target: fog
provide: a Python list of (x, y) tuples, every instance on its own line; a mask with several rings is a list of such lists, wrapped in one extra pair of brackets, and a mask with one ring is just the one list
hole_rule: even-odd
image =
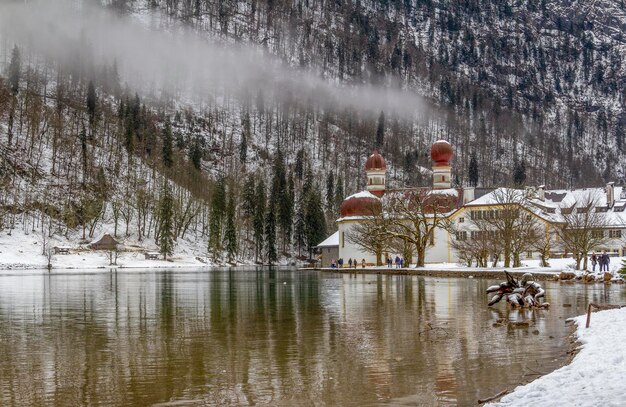
[(260, 90), (266, 96), (290, 104), (294, 99), (310, 101), (322, 105), (331, 104), (336, 108), (353, 108), (364, 110), (395, 112), (403, 116), (413, 117), (423, 106), (418, 95), (383, 87), (335, 85), (313, 73), (292, 69), (262, 50), (229, 43), (221, 45), (180, 26), (163, 23), (166, 19), (158, 13), (150, 12), (124, 16), (83, 1), (39, 1), (17, 2), (0, 0), (0, 34), (7, 53), (17, 43), (25, 53), (53, 60), (61, 66), (97, 66), (117, 64), (121, 80), (133, 90), (144, 94), (165, 95), (184, 101), (200, 103), (219, 96), (246, 93), (253, 99)]

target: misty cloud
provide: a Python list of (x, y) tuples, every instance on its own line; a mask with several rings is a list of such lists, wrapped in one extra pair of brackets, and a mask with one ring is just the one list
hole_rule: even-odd
[(124, 16), (78, 1), (0, 2), (0, 35), (6, 44), (16, 43), (30, 53), (52, 59), (65, 66), (90, 66), (111, 65), (115, 60), (122, 81), (140, 92), (170, 95), (183, 101), (202, 102), (221, 95), (246, 92), (253, 98), (260, 90), (265, 95), (289, 104), (293, 100), (310, 100), (320, 105), (331, 104), (336, 107), (354, 107), (358, 109), (392, 111), (410, 118), (424, 108), (418, 95), (387, 88), (368, 86), (336, 86), (311, 73), (291, 68), (260, 50), (235, 44), (216, 44), (180, 26), (162, 24), (163, 18), (158, 13), (140, 14), (132, 17)]

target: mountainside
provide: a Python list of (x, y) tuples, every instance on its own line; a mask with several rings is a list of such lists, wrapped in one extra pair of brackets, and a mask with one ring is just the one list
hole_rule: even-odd
[[(213, 260), (284, 260), (305, 252), (325, 237), (325, 225), (331, 230), (342, 198), (364, 187), (363, 163), (374, 148), (379, 148), (388, 163), (389, 186), (428, 185), (429, 144), (443, 137), (454, 145), (453, 178), (459, 184), (475, 183), (484, 187), (522, 182), (559, 187), (597, 185), (605, 181), (623, 182), (626, 119), (625, 6), (623, 1), (570, 2), (560, 1), (339, 1), (112, 1), (93, 7), (90, 2), (0, 2), (0, 150), (0, 219), (7, 230), (16, 225), (76, 241), (108, 230), (135, 242), (169, 246), (168, 235), (179, 249), (183, 238), (196, 256), (210, 254)], [(470, 160), (477, 164), (473, 179), (469, 176)]]
[[(413, 90), (428, 97), (438, 112), (412, 124), (418, 139), (433, 140), (433, 120), (445, 128), (441, 132), (454, 143), (457, 150), (455, 171), (462, 181), (473, 150), (484, 164), (482, 184), (504, 183), (514, 160), (526, 160), (532, 182), (566, 185), (580, 185), (624, 177), (624, 133), (626, 126), (626, 67), (622, 62), (626, 53), (626, 4), (621, 1), (569, 2), (571, 1), (382, 1), (290, 2), (256, 1), (243, 2), (177, 1), (125, 2), (136, 10), (157, 7), (188, 24), (216, 35), (262, 46), (295, 67), (313, 68), (323, 77), (348, 83), (387, 84)], [(423, 147), (400, 140), (400, 152)]]

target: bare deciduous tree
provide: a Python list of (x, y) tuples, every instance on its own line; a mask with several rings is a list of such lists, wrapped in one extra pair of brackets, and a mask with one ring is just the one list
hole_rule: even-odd
[(385, 211), (387, 215), (388, 228), (386, 234), (389, 239), (398, 239), (413, 245), (417, 256), (416, 267), (424, 267), (426, 251), (433, 239), (436, 228), (447, 228), (449, 223), (447, 215), (456, 207), (456, 197), (439, 191), (422, 188), (423, 189), (410, 190), (397, 193), (393, 193), (386, 197)]
[(388, 235), (389, 223), (387, 218), (381, 209), (381, 205), (372, 203), (363, 209), (365, 214), (359, 222), (354, 224), (346, 235), (347, 241), (357, 246), (366, 252), (374, 254), (376, 258), (376, 265), (382, 265), (382, 254), (388, 246)]
[(604, 230), (608, 225), (608, 221), (606, 216), (596, 210), (600, 199), (601, 194), (596, 190), (589, 190), (579, 196), (571, 207), (567, 208), (561, 208), (562, 224), (555, 229), (559, 239), (560, 246), (566, 253), (570, 252), (573, 253), (576, 260), (576, 268), (578, 271), (583, 261), (583, 269), (587, 269), (588, 253), (600, 247), (608, 241)]

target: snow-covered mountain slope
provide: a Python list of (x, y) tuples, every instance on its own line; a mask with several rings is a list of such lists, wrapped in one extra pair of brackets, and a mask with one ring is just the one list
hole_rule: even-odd
[[(94, 213), (119, 219), (130, 210), (136, 241), (158, 233), (158, 200), (166, 178), (176, 197), (177, 213), (193, 234), (205, 247), (209, 238), (211, 207), (217, 180), (224, 179), (229, 196), (236, 202), (237, 231), (242, 258), (252, 259), (256, 239), (270, 230), (253, 231), (253, 221), (245, 203), (245, 180), (264, 181), (266, 194), (279, 193), (292, 198), (293, 212), (303, 207), (304, 190), (315, 184), (330, 228), (342, 197), (363, 189), (363, 162), (376, 146), (386, 157), (390, 187), (429, 184), (429, 145), (438, 138), (448, 139), (454, 147), (453, 181), (467, 183), (470, 157), (477, 157), (480, 186), (510, 184), (515, 163), (525, 163), (528, 183), (556, 187), (596, 185), (605, 181), (623, 181), (624, 173), (624, 42), (624, 4), (620, 1), (573, 2), (528, 0), (519, 3), (484, 1), (351, 1), (329, 2), (111, 0), (101, 2), (104, 8), (92, 8), (85, 2), (0, 3), (0, 133), (3, 223), (11, 225), (19, 214), (46, 214), (61, 225), (61, 233), (91, 232)], [(274, 188), (278, 151), (284, 158), (286, 181)], [(171, 128), (173, 167), (163, 163), (167, 129)], [(22, 57), (15, 89), (11, 69), (15, 44)], [(283, 246), (288, 256), (297, 250)], [(287, 195), (288, 178), (294, 184)], [(298, 222), (290, 218), (292, 232)]]

